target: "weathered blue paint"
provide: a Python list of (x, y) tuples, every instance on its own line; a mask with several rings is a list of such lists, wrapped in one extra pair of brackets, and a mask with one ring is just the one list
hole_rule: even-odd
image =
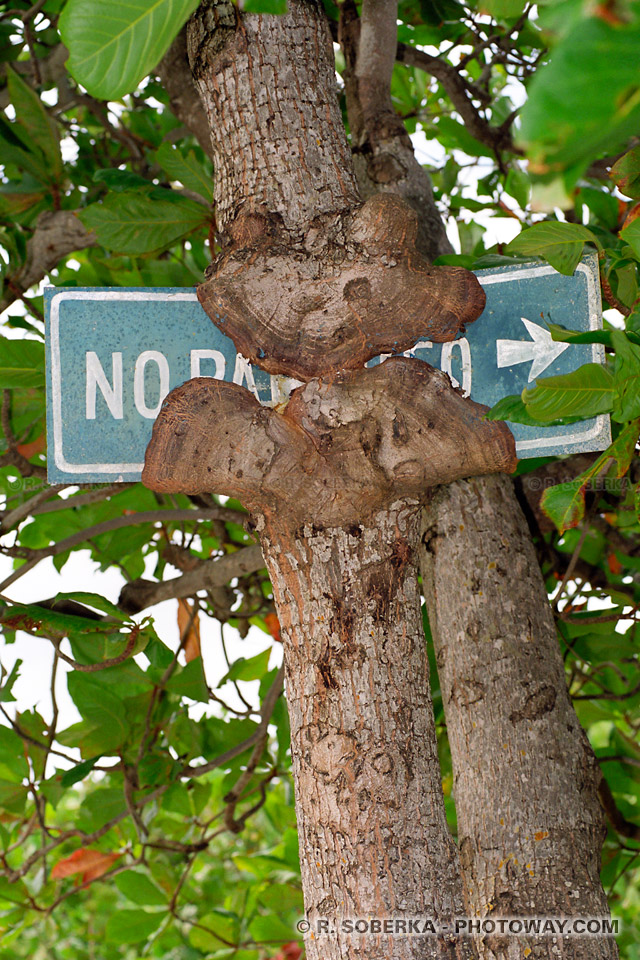
[[(200, 375), (217, 375), (246, 384), (266, 404), (283, 399), (281, 378), (274, 378), (238, 358), (233, 343), (213, 326), (190, 289), (113, 289), (50, 288), (45, 291), (47, 330), (47, 415), (50, 482), (106, 482), (139, 480), (147, 443), (150, 439), (155, 408), (159, 406), (163, 369), (169, 390), (190, 378), (199, 351), (214, 351), (215, 356), (199, 355)], [(581, 264), (573, 277), (564, 277), (546, 265), (520, 265), (478, 273), (487, 295), (485, 312), (455, 344), (417, 344), (414, 355), (446, 370), (464, 386), (478, 402), (492, 405), (505, 395), (520, 393), (529, 381), (533, 359), (498, 367), (520, 352), (533, 356), (532, 348), (497, 347), (498, 341), (532, 342), (532, 323), (543, 328), (547, 321), (582, 331), (601, 327), (599, 292), (595, 257)], [(512, 424), (520, 458), (604, 449), (610, 441), (609, 417), (603, 416), (566, 427), (536, 428)], [(587, 362), (605, 362), (601, 345), (571, 345), (547, 366), (542, 376), (566, 373)]]

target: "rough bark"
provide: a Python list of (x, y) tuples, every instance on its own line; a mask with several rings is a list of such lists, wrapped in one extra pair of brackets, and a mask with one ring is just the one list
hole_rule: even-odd
[[(605, 832), (597, 791), (602, 774), (568, 697), (554, 622), (528, 528), (506, 477), (455, 482), (435, 495), (424, 520), (423, 581), (438, 666), (454, 770), (454, 790), (468, 913), (481, 916), (608, 916), (608, 906), (599, 880), (600, 852)], [(517, 960), (528, 947), (531, 957), (603, 960), (618, 956), (613, 938), (527, 939), (495, 937), (477, 943), (481, 959)]]
[[(305, 909), (314, 932), (319, 918), (329, 918), (332, 926), (342, 918), (427, 917), (446, 924), (462, 912), (458, 857), (445, 821), (417, 582), (411, 557), (417, 543), (418, 513), (415, 504), (397, 503), (377, 515), (373, 523), (346, 529), (319, 528), (310, 523), (297, 535), (273, 516), (259, 526), (283, 633)], [(404, 960), (410, 958), (470, 958), (470, 941), (445, 937), (353, 937), (338, 930), (336, 936), (312, 936), (305, 941), (308, 960)]]
[[(279, 310), (280, 291), (269, 279), (275, 253), (286, 264), (299, 325), (317, 320), (319, 287), (336, 286), (321, 333), (307, 353), (306, 377), (321, 369), (329, 375), (300, 387), (283, 411), (263, 408), (242, 388), (209, 380), (194, 381), (168, 396), (147, 454), (144, 480), (151, 488), (229, 491), (252, 510), (262, 536), (285, 642), (305, 899), (309, 914), (424, 916), (447, 922), (462, 909), (459, 863), (445, 821), (414, 562), (418, 503), (397, 500), (423, 492), (424, 484), (471, 469), (500, 469), (513, 463), (513, 442), (505, 428), (481, 423), (482, 409), (454, 392), (444, 375), (417, 361), (399, 357), (371, 370), (347, 370), (375, 354), (379, 303), (397, 299), (393, 270), (408, 270), (426, 309), (426, 286), (439, 291), (432, 304), (444, 338), (483, 308), (474, 279), (462, 271), (433, 272), (411, 245), (411, 211), (390, 197), (361, 208), (337, 104), (330, 39), (321, 5), (315, 0), (291, 0), (285, 17), (243, 16), (230, 4), (213, 0), (201, 5), (189, 28), (189, 54), (214, 136), (218, 222), (223, 250), (204, 289), (216, 312), (216, 282), (228, 281), (226, 315), (213, 316), (232, 337), (247, 316), (248, 353), (283, 373), (280, 345), (288, 336), (286, 312)], [(309, 958), (352, 958), (471, 957), (471, 942), (440, 937), (421, 939), (308, 940)], [(340, 349), (345, 308), (334, 303), (339, 296), (359, 302), (348, 331), (359, 359)], [(371, 259), (369, 287), (349, 270), (358, 257), (358, 270)], [(337, 343), (332, 363), (318, 366)], [(458, 280), (466, 294), (447, 292)], [(406, 337), (400, 322), (394, 347)]]

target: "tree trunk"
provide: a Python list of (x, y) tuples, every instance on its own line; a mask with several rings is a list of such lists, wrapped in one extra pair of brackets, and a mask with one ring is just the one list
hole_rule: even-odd
[[(305, 908), (312, 924), (320, 918), (412, 918), (447, 924), (463, 910), (459, 859), (446, 825), (415, 565), (419, 521), (418, 502), (399, 501), (398, 486), (421, 493), (444, 452), (447, 470), (504, 469), (513, 461), (513, 440), (502, 425), (482, 423), (483, 409), (453, 393), (446, 378), (417, 361), (400, 358), (367, 372), (361, 366), (389, 343), (397, 348), (414, 343), (427, 322), (435, 324), (432, 338), (449, 339), (482, 310), (482, 296), (472, 275), (454, 268), (432, 268), (416, 250), (411, 210), (393, 198), (361, 206), (336, 96), (332, 46), (322, 6), (314, 0), (291, 0), (284, 17), (246, 16), (225, 0), (210, 0), (200, 6), (188, 28), (189, 58), (211, 127), (214, 159), (216, 215), (222, 250), (198, 293), (213, 320), (266, 369), (310, 380), (282, 412), (265, 410), (238, 386), (197, 379), (171, 393), (155, 426), (143, 478), (152, 489), (213, 489), (239, 496), (256, 517), (273, 585), (284, 641)], [(353, 938), (345, 929), (327, 937), (315, 926), (306, 942), (309, 959), (472, 958), (472, 942), (448, 935), (390, 938), (387, 933)], [(411, 274), (413, 303), (407, 311), (405, 271)], [(400, 306), (389, 312), (392, 285)], [(381, 304), (391, 316), (379, 321)]]
[[(424, 517), (423, 581), (438, 666), (454, 770), (454, 790), (468, 913), (473, 916), (608, 916), (608, 905), (599, 879), (600, 853), (605, 831), (597, 793), (601, 772), (568, 697), (554, 621), (527, 525), (508, 479), (495, 477), (456, 482), (437, 492)], [(481, 958), (517, 960), (528, 947), (532, 957), (610, 960), (618, 955), (613, 937), (565, 938), (565, 942), (493, 936), (477, 942)]]
[[(452, 756), (466, 900), (470, 914), (609, 915), (598, 873), (604, 826), (596, 792), (601, 772), (570, 704), (553, 619), (527, 525), (516, 500), (511, 480), (492, 477), (454, 483), (441, 489), (425, 512), (424, 525), (430, 549), (422, 550), (423, 583), (437, 654)], [(396, 51), (396, 4), (385, 0), (363, 0), (360, 18), (353, 0), (345, 0), (341, 7), (340, 37), (346, 64), (345, 84), (358, 183), (364, 195), (380, 190), (405, 196), (420, 215), (418, 239), (432, 257), (450, 251), (433, 199), (429, 177), (415, 159), (404, 126), (394, 112), (389, 92)], [(575, 940), (563, 947), (566, 957), (617, 957), (616, 943), (609, 940)], [(521, 957), (527, 944), (522, 938), (507, 944), (490, 938), (478, 943), (482, 957)], [(529, 947), (537, 957), (558, 956), (556, 944), (549, 940)], [(498, 643), (500, 657), (486, 655)]]
[(306, 942), (308, 960), (472, 957), (469, 940), (429, 937), (350, 936), (338, 930), (336, 936), (318, 936), (318, 920), (326, 916), (332, 927), (342, 918), (430, 918), (446, 924), (463, 910), (457, 852), (445, 819), (417, 580), (412, 559), (418, 540), (419, 515), (416, 504), (397, 503), (365, 525), (320, 529), (310, 524), (296, 533), (274, 520), (265, 524), (261, 538), (283, 632), (305, 909), (313, 935)]

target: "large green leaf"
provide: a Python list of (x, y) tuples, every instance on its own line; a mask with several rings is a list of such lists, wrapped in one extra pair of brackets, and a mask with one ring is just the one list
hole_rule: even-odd
[(585, 227), (579, 224), (565, 223), (554, 221), (546, 221), (537, 224), (520, 234), (508, 245), (507, 250), (511, 252), (542, 257), (560, 273), (572, 276), (580, 260), (586, 242), (599, 243), (595, 235)]
[(100, 99), (117, 99), (134, 90), (137, 85), (157, 64), (184, 23), (197, 6), (200, 0), (107, 0), (68, 0), (59, 20), (60, 34), (70, 53), (67, 68), (74, 78), (84, 86), (91, 95)]
[(201, 657), (196, 657), (183, 668), (175, 672), (166, 685), (167, 689), (181, 696), (185, 696), (191, 699), (206, 703), (210, 700)]
[(164, 911), (153, 913), (142, 910), (119, 910), (111, 916), (107, 922), (105, 934), (107, 942), (124, 944), (137, 943), (148, 938), (158, 927), (166, 915)]
[(62, 160), (57, 126), (47, 112), (41, 100), (37, 95), (14, 70), (8, 67), (7, 72), (8, 93), (12, 104), (16, 112), (16, 122), (44, 156), (55, 180), (59, 180), (62, 174)]
[(3, 389), (22, 387), (37, 387), (44, 384), (44, 344), (39, 341), (27, 339), (10, 339), (4, 337), (0, 339), (0, 383)]
[(568, 374), (545, 378), (537, 380), (535, 388), (527, 388), (523, 391), (522, 398), (527, 410), (531, 416), (538, 420), (547, 421), (563, 417), (577, 417), (586, 418), (611, 411), (614, 400), (614, 380), (612, 375), (603, 365), (590, 363), (584, 365)]
[(196, 159), (193, 150), (185, 157), (177, 147), (164, 142), (156, 153), (156, 158), (159, 164), (172, 180), (177, 180), (186, 188), (199, 194), (204, 198), (211, 200), (213, 188), (213, 177)]
[(160, 906), (167, 904), (167, 896), (157, 885), (150, 880), (147, 874), (137, 870), (129, 870), (117, 875), (114, 879), (116, 887), (130, 900), (134, 903), (141, 906)]
[(638, 50), (640, 46), (640, 23), (611, 25), (599, 17), (593, 16), (578, 21), (552, 52), (549, 63), (537, 72), (528, 88), (528, 99), (521, 112), (520, 141), (539, 172), (577, 166), (583, 168), (602, 150), (611, 153), (637, 131), (640, 115), (640, 89), (638, 83)]
[[(126, 254), (142, 255), (164, 248), (206, 224), (208, 214), (206, 208), (201, 204), (169, 191), (157, 191), (151, 196), (126, 191), (109, 194), (103, 202), (92, 204), (78, 214), (86, 227), (94, 231), (99, 241), (106, 249)], [(158, 193), (168, 194), (165, 200), (157, 197)]]
[(84, 673), (72, 672), (68, 678), (69, 693), (83, 718), (100, 731), (101, 752), (105, 753), (122, 745), (129, 732), (129, 727), (125, 707), (121, 700), (101, 683), (98, 674), (94, 676)]

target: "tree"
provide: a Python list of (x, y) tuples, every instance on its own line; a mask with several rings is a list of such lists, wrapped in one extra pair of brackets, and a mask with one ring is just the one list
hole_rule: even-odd
[[(193, 720), (184, 703), (211, 699), (198, 654), (199, 610), (238, 625), (258, 624), (284, 643), (306, 913), (312, 923), (325, 916), (499, 915), (602, 915), (605, 908), (597, 873), (605, 808), (611, 824), (608, 868), (619, 908), (634, 909), (627, 872), (639, 849), (633, 815), (636, 687), (635, 588), (628, 580), (638, 524), (629, 474), (637, 436), (637, 243), (633, 208), (620, 234), (621, 202), (606, 188), (604, 151), (627, 147), (638, 120), (626, 58), (638, 32), (632, 7), (573, 14), (571, 38), (549, 8), (542, 23), (556, 44), (549, 63), (536, 71), (548, 41), (522, 4), (491, 2), (487, 13), (453, 4), (342, 3), (339, 9), (293, 0), (285, 16), (260, 16), (227, 3), (203, 3), (166, 54), (166, 47), (196, 4), (128, 5), (110, 43), (94, 27), (92, 0), (70, 0), (60, 19), (71, 79), (54, 28), (60, 3), (8, 12), (7, 95), (15, 111), (0, 127), (7, 185), (3, 193), (6, 301), (23, 300), (29, 315), (8, 318), (27, 338), (2, 340), (4, 470), (10, 490), (1, 528), (15, 533), (3, 551), (26, 563), (4, 580), (3, 591), (46, 556), (61, 564), (82, 545), (103, 565), (118, 563), (127, 581), (118, 604), (80, 593), (27, 605), (5, 600), (4, 632), (21, 629), (49, 639), (59, 661), (73, 665), (68, 684), (83, 721), (62, 732), (34, 711), (19, 713), (4, 732), (5, 899), (10, 937), (32, 924), (34, 914), (90, 902), (56, 881), (77, 874), (104, 906), (119, 892), (133, 904), (104, 923), (91, 912), (114, 957), (146, 939), (156, 955), (265, 956), (258, 944), (290, 942), (301, 905), (292, 870), (296, 858), (286, 780), (289, 728), (281, 699), (282, 671), (268, 671), (268, 654), (229, 664), (229, 681), (261, 680), (261, 706)], [(32, 285), (56, 268), (58, 284), (192, 284), (208, 264), (207, 237), (217, 256), (199, 295), (209, 314), (221, 313), (241, 351), (269, 371), (305, 381), (283, 411), (262, 409), (242, 387), (198, 379), (173, 392), (155, 427), (142, 488), (80, 490), (67, 500), (41, 483), (42, 331)], [(420, 120), (447, 148), (495, 161), (481, 186), (487, 203), (464, 196), (458, 152), (433, 177), (438, 199), (459, 210), (526, 208), (530, 180), (520, 164), (506, 82), (534, 76), (519, 133), (542, 180), (534, 190), (562, 198), (568, 222), (542, 221), (519, 234), (507, 252), (542, 256), (563, 272), (572, 272), (587, 242), (599, 251), (604, 296), (627, 317), (625, 333), (606, 330), (601, 339), (616, 353), (613, 374), (584, 369), (504, 402), (488, 418), (425, 364), (399, 357), (365, 372), (362, 363), (384, 350), (410, 348), (431, 315), (430, 337), (448, 340), (482, 311), (482, 295), (467, 268), (497, 263), (505, 251), (485, 251), (474, 225), (461, 226), (464, 255), (451, 254), (427, 174), (415, 161), (407, 132)], [(448, 482), (515, 467), (513, 441), (502, 419), (584, 417), (606, 409), (621, 426), (611, 449), (595, 461), (542, 463), (516, 482), (526, 521), (508, 478)], [(557, 946), (543, 937), (356, 939), (345, 936), (307, 940), (307, 956), (553, 956)], [(576, 35), (585, 49), (608, 49), (607, 78), (581, 119), (571, 104), (581, 77), (572, 59)], [(181, 649), (171, 652), (138, 612), (166, 597), (196, 598), (182, 605)], [(421, 550), (426, 602), (437, 662), (430, 655), (434, 691), (444, 702), (449, 739), (430, 703), (416, 568)], [(338, 113), (328, 32), (331, 21), (342, 49), (344, 93), (354, 167)], [(459, 829), (456, 848), (446, 826), (437, 739), (446, 778), (450, 745)], [(238, 835), (238, 882), (225, 899), (219, 863), (228, 832)], [(565, 956), (613, 957), (611, 938), (563, 939)], [(567, 660), (569, 685), (610, 779), (603, 778), (567, 696), (557, 631)], [(639, 160), (633, 148), (612, 171), (622, 191), (634, 198)], [(59, 127), (67, 126), (79, 147), (77, 162), (62, 164)], [(208, 154), (214, 156), (215, 221), (209, 213)], [(33, 875), (52, 856), (57, 862), (42, 890)], [(156, 581), (143, 579), (145, 553), (157, 556)], [(508, 569), (517, 571), (510, 605), (501, 601)], [(59, 746), (73, 765), (66, 774), (52, 771)], [(613, 612), (593, 614), (594, 596), (611, 598)], [(541, 512), (535, 492), (550, 479), (566, 481), (546, 491)], [(17, 671), (4, 679), (2, 702), (10, 702)], [(133, 97), (127, 93), (149, 73), (160, 75)], [(125, 97), (117, 114), (95, 98)], [(205, 114), (189, 79), (186, 46)], [(484, 655), (483, 638), (492, 638), (496, 659)], [(259, 534), (272, 592), (252, 532)], [(52, 83), (59, 93), (55, 107), (45, 106)], [(190, 154), (169, 145), (184, 134)], [(183, 574), (163, 581), (167, 562)], [(546, 598), (555, 583), (555, 620)], [(622, 641), (614, 626), (632, 620)]]

